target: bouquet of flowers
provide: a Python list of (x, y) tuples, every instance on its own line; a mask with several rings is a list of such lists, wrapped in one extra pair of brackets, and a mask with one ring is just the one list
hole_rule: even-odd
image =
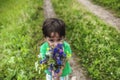
[(66, 61), (66, 54), (64, 52), (63, 48), (63, 44), (59, 44), (54, 48), (47, 49), (49, 50), (47, 51), (45, 59), (40, 61), (40, 64), (46, 64), (47, 66), (47, 70), (48, 68), (49, 72), (51, 72), (52, 75), (52, 71), (55, 71), (53, 72), (57, 74), (57, 72), (58, 74), (62, 66), (64, 66)]

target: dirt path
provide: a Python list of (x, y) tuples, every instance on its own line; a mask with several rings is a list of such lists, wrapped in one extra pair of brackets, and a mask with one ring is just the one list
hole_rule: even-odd
[(56, 15), (54, 11), (50, 0), (44, 0), (44, 14), (45, 18), (51, 18), (56, 17)]
[[(69, 80), (89, 80), (91, 79), (87, 79), (85, 71), (80, 67), (80, 64), (78, 64), (78, 60), (76, 59), (75, 55), (73, 55), (69, 62), (70, 62), (72, 69), (73, 72), (72, 73), (70, 76), (71, 79)], [(50, 0), (44, 0), (44, 14), (45, 18), (49, 18), (56, 17), (56, 15), (54, 11)]]
[(78, 2), (79, 2), (85, 6), (93, 13), (102, 19), (107, 23), (113, 26), (118, 30), (120, 30), (120, 18), (117, 18), (115, 17), (109, 12), (103, 8), (94, 4), (91, 3), (90, 0), (78, 0)]
[[(74, 52), (72, 56), (72, 57), (69, 61), (71, 65), (72, 69), (72, 74), (70, 75), (70, 79), (72, 75), (72, 79), (71, 80), (91, 80), (86, 74), (85, 70), (81, 67), (79, 60), (75, 55)], [(76, 78), (77, 79), (75, 79), (75, 78)]]

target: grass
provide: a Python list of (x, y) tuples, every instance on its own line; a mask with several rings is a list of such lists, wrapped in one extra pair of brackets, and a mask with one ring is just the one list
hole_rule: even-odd
[(42, 7), (43, 1), (37, 0), (32, 1), (26, 0), (10, 0), (4, 1), (6, 0), (0, 0), (0, 39), (0, 64), (1, 62), (0, 69), (0, 79), (3, 80), (24, 80), (37, 79), (35, 80), (42, 79), (43, 79), (43, 76), (39, 74), (35, 70), (35, 66), (34, 64), (37, 59), (36, 54), (39, 54), (39, 52), (37, 48), (38, 47), (38, 43), (42, 38), (41, 29), (40, 25), (41, 26), (44, 19), (43, 14), (43, 9)]
[(19, 0), (15, 1), (17, 0), (10, 0), (4, 1), (6, 0), (0, 0), (0, 8), (1, 6), (0, 11), (0, 27), (1, 25), (0, 29), (5, 28), (3, 27), (7, 28), (6, 27), (13, 24), (14, 26), (15, 23), (19, 23), (20, 21), (17, 20), (19, 19), (21, 15), (26, 15), (24, 13), (27, 9), (29, 6), (24, 3), (28, 3), (28, 1), (27, 0), (23, 1)]
[(80, 62), (83, 66), (87, 70), (89, 75), (92, 79), (93, 80), (103, 80), (101, 79), (108, 80), (119, 80), (120, 76), (120, 72), (119, 74), (120, 68), (119, 69), (120, 63), (120, 33), (114, 28), (107, 24), (96, 16), (91, 13), (83, 6), (75, 0), (70, 0), (72, 1), (66, 0), (52, 0), (53, 5), (56, 13), (58, 17), (59, 18), (63, 19), (67, 25), (66, 29), (67, 35), (66, 37), (71, 44), (71, 46), (74, 52), (78, 57), (79, 55)]

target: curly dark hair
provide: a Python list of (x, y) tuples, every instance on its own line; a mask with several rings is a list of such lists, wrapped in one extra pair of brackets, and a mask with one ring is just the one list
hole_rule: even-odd
[(66, 26), (63, 20), (56, 18), (49, 18), (45, 20), (43, 24), (42, 29), (44, 37), (52, 37), (50, 36), (52, 32), (57, 33), (58, 33), (60, 37), (65, 37), (65, 26)]

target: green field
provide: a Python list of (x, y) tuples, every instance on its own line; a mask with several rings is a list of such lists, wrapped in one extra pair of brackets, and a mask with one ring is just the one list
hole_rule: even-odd
[(70, 42), (74, 53), (79, 56), (80, 62), (87, 71), (89, 76), (93, 79), (91, 80), (119, 80), (120, 78), (120, 39), (120, 34), (118, 31), (107, 24), (106, 24), (101, 20), (97, 17), (92, 14), (80, 4), (75, 0), (70, 0), (72, 1), (66, 0), (52, 0), (53, 5), (56, 13), (59, 18), (64, 19), (67, 25), (67, 38), (69, 42)]
[[(0, 80), (45, 80), (45, 78), (44, 73), (39, 74), (35, 67), (35, 62), (38, 61), (37, 55), (39, 54), (39, 47), (43, 38), (41, 30), (41, 27), (44, 20), (43, 9), (43, 0), (0, 0)], [(83, 6), (76, 1), (78, 0), (51, 0), (56, 13), (58, 18), (60, 18), (64, 20), (67, 26), (66, 30), (67, 33), (66, 38), (67, 36), (67, 40), (71, 45), (71, 47), (73, 51), (78, 57), (80, 61), (80, 64), (85, 68), (92, 80), (119, 80), (120, 78), (120, 34), (116, 29), (105, 23), (96, 16), (91, 13)]]
[(39, 74), (35, 70), (35, 66), (34, 64), (37, 59), (36, 55), (39, 54), (38, 45), (38, 41), (42, 40), (41, 29), (40, 25), (41, 26), (44, 19), (43, 14), (43, 9), (42, 7), (43, 1), (39, 0), (29, 1), (31, 0), (0, 0), (0, 80), (30, 80), (34, 79), (38, 80), (43, 78), (43, 76)]

